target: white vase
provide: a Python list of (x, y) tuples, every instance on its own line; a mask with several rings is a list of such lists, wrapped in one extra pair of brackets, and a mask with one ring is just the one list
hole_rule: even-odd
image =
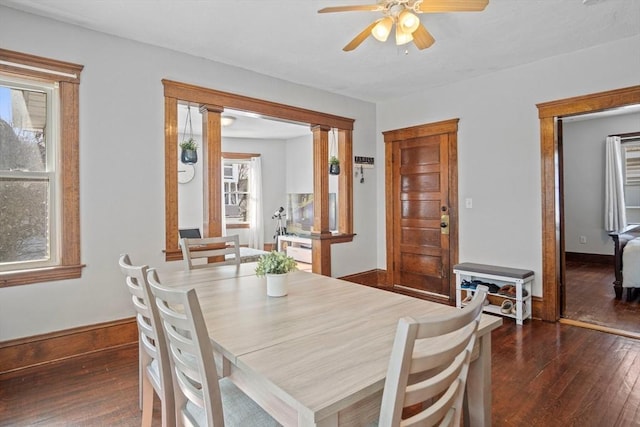
[(271, 297), (281, 297), (287, 295), (287, 290), (288, 274), (266, 274), (267, 286), (267, 295)]

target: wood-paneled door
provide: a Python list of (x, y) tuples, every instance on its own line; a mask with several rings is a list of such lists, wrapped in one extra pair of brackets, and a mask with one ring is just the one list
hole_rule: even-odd
[(386, 172), (387, 210), (387, 282), (396, 289), (411, 293), (417, 293), (428, 299), (453, 303), (455, 295), (452, 267), (457, 261), (458, 252), (457, 247), (457, 119), (393, 131), (384, 132), (387, 159)]

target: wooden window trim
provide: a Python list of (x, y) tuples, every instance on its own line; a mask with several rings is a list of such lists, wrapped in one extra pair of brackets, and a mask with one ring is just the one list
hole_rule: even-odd
[[(311, 235), (314, 245), (313, 272), (330, 275), (331, 257), (330, 244), (353, 241), (353, 172), (352, 135), (354, 120), (347, 118), (253, 98), (163, 79), (165, 106), (165, 253), (166, 261), (182, 259), (177, 237), (178, 221), (177, 188), (177, 172), (173, 166), (177, 161), (176, 145), (178, 132), (177, 113), (178, 102), (198, 103), (203, 116), (203, 175), (212, 177), (204, 181), (204, 200), (209, 201), (204, 208), (203, 232), (205, 236), (221, 234), (221, 209), (220, 180), (221, 134), (220, 117), (225, 108), (249, 111), (271, 117), (309, 124), (312, 129), (319, 128), (314, 133), (314, 200), (320, 200), (314, 213), (314, 223), (326, 224), (326, 229), (319, 229)], [(328, 133), (331, 128), (338, 128), (338, 153), (342, 169), (339, 179), (339, 215), (338, 219), (339, 233), (333, 236), (328, 229), (328, 222), (321, 219), (321, 212), (328, 211), (328, 187), (323, 180), (328, 181), (328, 156), (318, 157), (328, 149), (320, 149), (319, 140), (328, 143)], [(316, 179), (321, 175), (327, 175), (320, 180)]]
[[(35, 283), (80, 278), (83, 266), (81, 262), (80, 238), (79, 191), (79, 92), (80, 74), (84, 66), (7, 50), (0, 48), (0, 73), (59, 84), (60, 106), (60, 132), (58, 152), (58, 167), (60, 171), (59, 190), (61, 203), (60, 242), (60, 258), (58, 266), (8, 271), (0, 273), (0, 288)], [(22, 67), (35, 67), (35, 69)]]
[(235, 223), (233, 224), (226, 224), (226, 228), (229, 229), (249, 229), (251, 225), (247, 224), (241, 224)]

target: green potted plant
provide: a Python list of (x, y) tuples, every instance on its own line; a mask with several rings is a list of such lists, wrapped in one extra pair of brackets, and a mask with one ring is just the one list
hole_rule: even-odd
[(292, 257), (288, 256), (283, 252), (274, 251), (261, 256), (256, 267), (255, 272), (258, 277), (266, 277), (267, 283), (267, 296), (278, 297), (287, 295), (287, 273), (297, 270), (297, 263)]
[(329, 169), (329, 173), (333, 175), (339, 175), (340, 171), (339, 160), (336, 156), (331, 156), (329, 162), (330, 167)]
[(180, 148), (182, 149), (181, 158), (182, 163), (187, 164), (193, 164), (197, 163), (197, 144), (193, 138), (188, 138), (190, 139), (185, 140), (179, 144)]

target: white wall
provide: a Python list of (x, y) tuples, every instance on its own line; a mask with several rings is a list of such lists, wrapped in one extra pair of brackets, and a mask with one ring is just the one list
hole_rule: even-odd
[[(614, 249), (612, 240), (604, 229), (605, 165), (605, 140), (608, 135), (635, 132), (640, 131), (640, 114), (627, 114), (619, 116), (613, 116), (563, 123), (564, 202), (565, 226), (565, 248), (566, 252), (613, 255)], [(580, 236), (586, 237), (586, 243), (580, 243)]]
[[(403, 98), (378, 104), (377, 119), (377, 157), (384, 159), (384, 142), (379, 132), (452, 118), (460, 118), (458, 135), (459, 165), (459, 201), (473, 198), (473, 208), (467, 210), (462, 203), (458, 203), (460, 211), (460, 261), (481, 263), (530, 269), (535, 272), (534, 295), (541, 296), (542, 290), (540, 137), (537, 104), (544, 102), (640, 84), (640, 58), (637, 54), (640, 36), (560, 56), (451, 85), (440, 87)], [(378, 203), (378, 266), (385, 267), (384, 227), (384, 203)], [(383, 182), (384, 169), (377, 168), (378, 181)], [(384, 200), (384, 186), (378, 188), (378, 200)]]
[[(313, 193), (313, 134), (291, 139), (287, 141), (286, 156), (286, 193)], [(339, 175), (329, 175), (329, 193), (335, 193), (337, 201), (339, 188)], [(336, 211), (336, 219), (340, 213)]]
[[(284, 166), (284, 172), (286, 176), (286, 193), (313, 193), (313, 134), (303, 136), (288, 140), (286, 144), (286, 155), (283, 160)], [(286, 207), (286, 198), (281, 205)]]
[[(375, 150), (375, 105), (271, 78), (249, 71), (87, 30), (0, 6), (0, 38), (3, 48), (85, 65), (80, 90), (80, 198), (82, 262), (86, 264), (81, 279), (11, 287), (0, 289), (0, 341), (129, 317), (134, 313), (122, 278), (117, 266), (118, 255), (128, 251), (133, 261), (165, 269), (181, 268), (180, 262), (164, 263), (164, 107), (162, 79), (169, 79), (355, 119), (354, 154), (367, 155)], [(352, 243), (341, 244), (339, 251), (358, 254), (352, 257), (334, 256), (332, 268), (336, 276), (375, 268), (375, 257), (376, 215), (362, 215), (375, 209), (375, 185), (369, 182), (354, 199), (355, 226), (365, 238), (356, 237)]]

